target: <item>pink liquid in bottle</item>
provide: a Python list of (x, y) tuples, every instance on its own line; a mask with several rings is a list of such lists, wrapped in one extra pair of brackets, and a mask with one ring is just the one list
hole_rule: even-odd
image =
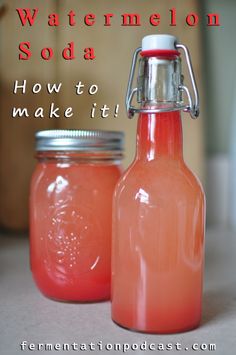
[(145, 332), (156, 333), (167, 333), (183, 331), (196, 327), (200, 323), (201, 311), (205, 214), (205, 202), (203, 190), (199, 182), (184, 163), (182, 155), (182, 136), (181, 121), (179, 112), (156, 114), (141, 114), (138, 125), (137, 158), (123, 176), (115, 190), (113, 218), (113, 249), (112, 314), (113, 320), (124, 327)]

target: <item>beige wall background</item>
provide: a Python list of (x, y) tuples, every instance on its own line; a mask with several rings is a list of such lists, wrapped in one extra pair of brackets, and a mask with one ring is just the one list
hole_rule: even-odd
[[(131, 60), (133, 52), (140, 44), (143, 36), (154, 33), (168, 33), (173, 34), (189, 47), (201, 96), (203, 99), (203, 88), (201, 71), (202, 65), (201, 26), (188, 27), (185, 20), (188, 13), (195, 12), (200, 14), (199, 4), (197, 0), (166, 1), (160, 0), (112, 1), (100, 0), (96, 2), (92, 0), (37, 1), (14, 0), (6, 3), (6, 10), (1, 19), (0, 28), (0, 145), (0, 227), (21, 230), (28, 229), (28, 195), (30, 178), (34, 165), (34, 133), (38, 130), (54, 128), (72, 128), (122, 130), (126, 133), (126, 147), (124, 165), (126, 166), (132, 161), (135, 151), (136, 123), (137, 117), (130, 121), (126, 115), (124, 101)], [(184, 138), (184, 153), (187, 163), (200, 178), (204, 181), (204, 155), (203, 126), (204, 118), (202, 113), (200, 119), (196, 121), (191, 120), (188, 114), (183, 114)], [(62, 110), (71, 105), (76, 113), (72, 118), (50, 119), (46, 117), (42, 119), (29, 118), (25, 119), (11, 119), (12, 106), (27, 106), (30, 112), (40, 106), (47, 110), (51, 102), (55, 102)], [(75, 42), (77, 60), (69, 61), (63, 60), (60, 55), (48, 62), (43, 61), (40, 57), (41, 48), (52, 46), (58, 54), (71, 41)], [(106, 104), (110, 107), (120, 104), (118, 119), (111, 117), (105, 119), (89, 117), (89, 109), (95, 101), (98, 107)], [(22, 27), (15, 9), (20, 7), (39, 7), (39, 16), (33, 27)], [(45, 90), (35, 96), (31, 93), (30, 88), (36, 81), (44, 85), (50, 82), (62, 82), (62, 92), (57, 95), (48, 95)], [(121, 27), (121, 13), (141, 13), (142, 27)], [(86, 94), (77, 97), (74, 92), (74, 85), (80, 80), (87, 86), (96, 83), (99, 87), (99, 93), (93, 96)], [(28, 61), (18, 61), (18, 44), (22, 41), (31, 41), (33, 57)], [(27, 79), (28, 89), (25, 95), (13, 95), (13, 84), (15, 80), (21, 81)], [(57, 28), (47, 26), (47, 15), (53, 12), (59, 12), (61, 25)], [(96, 25), (87, 28), (83, 23), (83, 16), (91, 12), (97, 14)], [(84, 47), (94, 47), (96, 56), (95, 61), (84, 61), (83, 56)], [(148, 19), (151, 13), (161, 13), (161, 24), (157, 27), (153, 27), (148, 24)], [(177, 26), (173, 27), (169, 26), (169, 8), (177, 7)], [(76, 13), (77, 26), (69, 27), (67, 14), (72, 8)], [(103, 13), (114, 13), (111, 27), (103, 27)], [(188, 76), (185, 69), (186, 80)]]

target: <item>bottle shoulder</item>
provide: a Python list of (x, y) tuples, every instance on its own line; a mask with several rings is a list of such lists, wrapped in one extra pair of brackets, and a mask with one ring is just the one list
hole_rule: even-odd
[(145, 163), (137, 161), (134, 161), (121, 177), (117, 185), (116, 190), (117, 193), (131, 191), (136, 194), (140, 189), (155, 193), (163, 193), (173, 191), (179, 191), (180, 194), (186, 192), (201, 195), (204, 199), (204, 191), (201, 183), (198, 178), (185, 163), (184, 161), (160, 161), (156, 160), (156, 161)]

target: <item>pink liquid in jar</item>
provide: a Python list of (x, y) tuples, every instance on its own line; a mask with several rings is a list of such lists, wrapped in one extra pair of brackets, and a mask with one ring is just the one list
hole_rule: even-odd
[[(45, 131), (49, 133), (39, 132), (36, 137), (38, 149), (37, 153), (38, 163), (32, 177), (30, 196), (30, 256), (32, 273), (37, 286), (45, 296), (58, 300), (84, 302), (106, 300), (110, 298), (111, 263), (111, 233), (112, 197), (114, 188), (121, 173), (120, 166), (122, 134), (118, 132), (95, 131), (94, 135), (89, 131)], [(108, 151), (112, 140), (116, 140), (114, 151)], [(69, 137), (73, 142), (62, 144)], [(54, 148), (55, 143), (58, 147), (58, 151), (49, 150)]]

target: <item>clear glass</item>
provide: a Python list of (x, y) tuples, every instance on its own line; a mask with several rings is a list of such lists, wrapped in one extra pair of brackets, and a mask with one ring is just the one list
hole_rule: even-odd
[(181, 84), (181, 61), (180, 57), (176, 56), (167, 57), (169, 56), (150, 57), (142, 56), (139, 61), (138, 89), (137, 93), (138, 97), (138, 102), (144, 105), (155, 102), (163, 107), (166, 104), (170, 104), (171, 102), (173, 106), (182, 101), (181, 91), (178, 89)]
[(143, 332), (156, 333), (170, 333), (184, 331), (198, 327), (201, 317), (202, 281), (203, 273), (204, 251), (205, 215), (205, 198), (203, 190), (199, 181), (184, 163), (182, 149), (182, 129), (180, 113), (176, 112), (152, 114), (141, 114), (138, 123), (137, 151), (135, 160), (122, 177), (116, 187), (113, 203), (112, 288), (112, 317), (114, 321), (123, 327)]
[(45, 296), (58, 300), (69, 301), (93, 301), (106, 300), (110, 298), (111, 261), (111, 219), (112, 197), (115, 186), (121, 174), (119, 159), (108, 153), (93, 154), (89, 153), (66, 153), (42, 152), (37, 155), (38, 163), (32, 177), (30, 196), (30, 245), (31, 267), (34, 279), (38, 287)]

